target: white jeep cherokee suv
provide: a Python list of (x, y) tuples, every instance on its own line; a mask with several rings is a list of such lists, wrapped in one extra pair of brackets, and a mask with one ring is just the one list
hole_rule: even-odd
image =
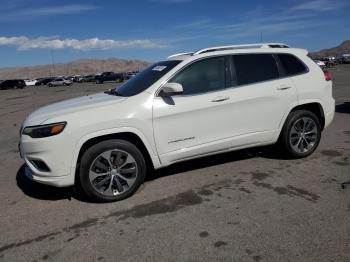
[(213, 154), (245, 148), (278, 143), (290, 157), (299, 158), (309, 156), (319, 144), (322, 130), (333, 120), (335, 103), (332, 97), (332, 82), (327, 72), (326, 76), (316, 63), (309, 58), (306, 50), (291, 48), (283, 44), (269, 43), (238, 46), (226, 46), (203, 49), (193, 53), (186, 53), (170, 56), (167, 60), (154, 64), (119, 87), (102, 93), (76, 98), (46, 106), (32, 113), (24, 122), (21, 130), (20, 147), (21, 154), (26, 163), (25, 173), (30, 178), (41, 183), (60, 187), (73, 185), (78, 182), (89, 196), (99, 201), (113, 201), (123, 199), (133, 194), (143, 182), (147, 170), (157, 169), (177, 162)]

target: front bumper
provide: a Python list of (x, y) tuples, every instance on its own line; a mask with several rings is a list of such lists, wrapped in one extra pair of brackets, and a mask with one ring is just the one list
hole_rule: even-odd
[[(51, 176), (40, 176), (34, 173), (28, 166), (29, 165), (25, 165), (25, 170), (24, 168), (25, 176), (29, 179), (39, 183), (53, 186), (58, 187), (67, 187), (72, 185), (72, 183), (70, 175), (66, 176), (61, 176), (57, 177)], [(74, 180), (73, 183), (74, 185)]]
[[(34, 139), (26, 135), (22, 135), (19, 145), (20, 154), (26, 164), (25, 173), (27, 177), (37, 182), (54, 186), (59, 187), (71, 186), (74, 185), (75, 179), (74, 172), (72, 175), (71, 168), (72, 155), (73, 153), (75, 144), (69, 136), (61, 134), (55, 136), (46, 138)], [(45, 164), (48, 168), (44, 169), (34, 163), (38, 161)]]

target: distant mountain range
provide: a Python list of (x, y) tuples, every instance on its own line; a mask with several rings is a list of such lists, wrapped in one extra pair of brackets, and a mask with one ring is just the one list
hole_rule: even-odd
[(147, 67), (150, 63), (143, 61), (118, 59), (112, 58), (107, 60), (89, 59), (77, 60), (69, 63), (63, 64), (53, 64), (34, 66), (22, 67), (0, 68), (0, 79), (28, 79), (51, 76), (71, 75), (90, 74), (100, 73), (106, 71), (121, 72), (136, 71), (140, 71)]
[[(104, 60), (94, 59), (88, 59), (78, 60), (64, 64), (53, 64), (34, 66), (22, 67), (0, 68), (0, 79), (29, 79), (50, 76), (72, 75), (89, 74), (94, 74), (109, 71), (117, 72), (140, 71), (147, 67), (151, 63), (137, 60), (128, 60), (112, 58)], [(320, 58), (328, 56), (333, 56), (345, 54), (350, 54), (350, 40), (346, 40), (338, 46), (316, 52), (310, 52), (310, 56), (313, 58)]]
[(345, 54), (350, 54), (350, 40), (347, 40), (345, 41), (336, 47), (331, 48), (322, 50), (317, 52), (311, 52), (310, 55), (313, 58), (321, 58), (329, 56), (335, 56)]

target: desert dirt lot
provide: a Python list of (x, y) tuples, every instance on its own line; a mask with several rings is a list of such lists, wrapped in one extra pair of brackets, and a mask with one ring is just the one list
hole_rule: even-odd
[(84, 197), (70, 189), (58, 189), (30, 182), (23, 175), (23, 162), (20, 158), (17, 147), (21, 122), (34, 109), (52, 102), (105, 90), (116, 84), (75, 84), (69, 87), (38, 87), (21, 90), (0, 91), (0, 200), (0, 261), (235, 261), (350, 261), (350, 189), (341, 189), (340, 182), (350, 181), (350, 65), (336, 67), (330, 70), (334, 77), (334, 96), (337, 102), (335, 120), (324, 132), (320, 146), (314, 154), (306, 159), (294, 160), (281, 159), (266, 149), (243, 150), (181, 163), (159, 171), (150, 177), (134, 196), (122, 202), (103, 204), (90, 203)]

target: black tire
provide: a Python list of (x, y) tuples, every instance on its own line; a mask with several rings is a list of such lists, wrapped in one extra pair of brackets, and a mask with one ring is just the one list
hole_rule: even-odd
[[(303, 158), (308, 156), (312, 154), (316, 149), (320, 141), (321, 137), (321, 126), (320, 121), (317, 116), (313, 113), (309, 111), (305, 110), (298, 110), (290, 113), (285, 122), (283, 128), (281, 132), (279, 141), (279, 145), (287, 157), (292, 158)], [(317, 132), (314, 138), (315, 140), (313, 146), (305, 152), (298, 152), (294, 150), (291, 144), (292, 143), (290, 138), (293, 126), (297, 123), (296, 122), (301, 120), (303, 118), (308, 118), (313, 120), (315, 125), (315, 129)]]
[[(79, 179), (80, 185), (87, 196), (99, 202), (110, 202), (119, 201), (129, 197), (134, 194), (143, 182), (145, 178), (146, 172), (146, 165), (145, 160), (142, 154), (138, 148), (133, 144), (127, 141), (118, 139), (111, 140), (106, 140), (94, 145), (85, 151), (81, 159), (79, 173)], [(137, 166), (137, 170), (136, 177), (134, 184), (129, 188), (123, 192), (119, 194), (114, 196), (110, 196), (102, 194), (95, 189), (90, 180), (89, 177), (90, 168), (98, 156), (109, 150), (121, 150), (129, 154), (133, 157), (135, 161)]]
[(50, 87), (54, 86), (52, 84), (48, 84), (49, 88)]
[(121, 83), (122, 81), (122, 79), (121, 78), (117, 78), (116, 81), (117, 83)]

